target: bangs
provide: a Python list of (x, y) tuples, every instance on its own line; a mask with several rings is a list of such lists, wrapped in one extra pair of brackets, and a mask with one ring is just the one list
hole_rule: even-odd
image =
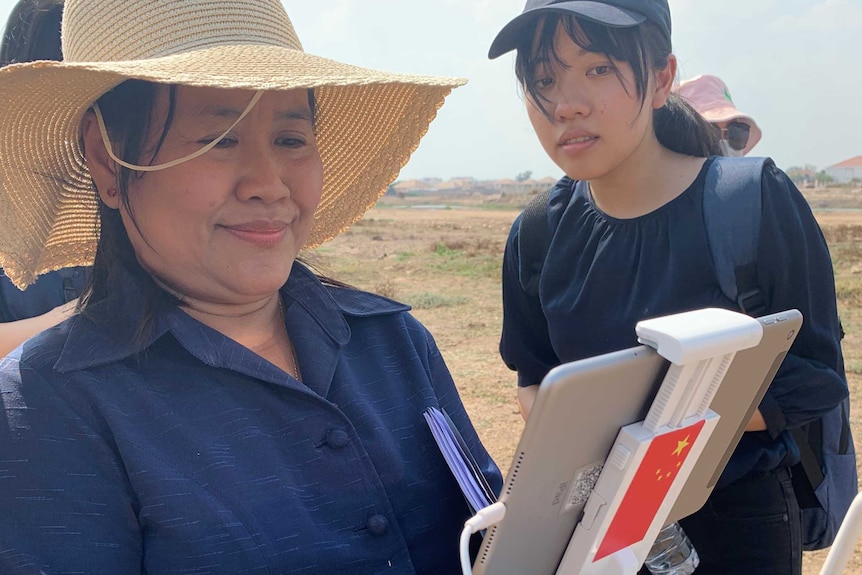
[[(533, 88), (533, 79), (539, 66), (548, 63), (565, 68), (566, 64), (561, 59), (554, 45), (557, 30), (561, 28), (576, 45), (589, 52), (602, 54), (614, 61), (627, 63), (631, 68), (634, 76), (636, 96), (643, 102), (646, 90), (649, 70), (665, 66), (670, 47), (651, 51), (665, 54), (664, 58), (657, 54), (651, 59), (646, 46), (652, 46), (661, 41), (661, 34), (656, 26), (648, 22), (634, 27), (619, 28), (607, 26), (568, 14), (550, 13), (538, 19), (531, 31), (522, 35), (517, 45), (516, 76), (525, 91), (547, 116), (543, 103), (548, 101)], [(624, 88), (629, 91), (618, 71), (617, 76)]]

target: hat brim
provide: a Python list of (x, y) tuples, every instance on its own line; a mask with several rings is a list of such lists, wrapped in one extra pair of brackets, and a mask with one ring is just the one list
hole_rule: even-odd
[(532, 9), (524, 12), (508, 23), (497, 35), (491, 45), (488, 55), (488, 59), (494, 59), (516, 48), (520, 37), (526, 29), (532, 27), (536, 19), (548, 13), (569, 13), (606, 26), (624, 28), (638, 26), (647, 20), (645, 16), (633, 11), (599, 2), (586, 0), (573, 0), (565, 2), (560, 2)]
[(708, 121), (712, 123), (717, 122), (730, 122), (736, 120), (742, 120), (749, 124), (750, 128), (749, 139), (747, 144), (743, 151), (743, 155), (748, 154), (760, 140), (762, 136), (761, 130), (755, 121), (751, 116), (740, 112), (734, 107), (728, 107), (724, 108), (715, 108), (702, 112), (701, 115)]
[(315, 247), (344, 231), (378, 201), (409, 159), (450, 90), (466, 82), (462, 79), (398, 74), (356, 67), (287, 48), (262, 45), (224, 45), (162, 58), (124, 62), (82, 63), (38, 62), (0, 68), (0, 175), (0, 265), (12, 282), (22, 289), (42, 273), (69, 266), (91, 264), (98, 236), (98, 201), (80, 143), (80, 122), (86, 111), (104, 93), (128, 79), (194, 86), (259, 90), (315, 89), (317, 142), (324, 168), (323, 193), (305, 249)]

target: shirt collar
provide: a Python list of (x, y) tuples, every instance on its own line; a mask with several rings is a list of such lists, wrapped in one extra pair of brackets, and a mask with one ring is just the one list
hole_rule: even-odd
[[(136, 330), (143, 313), (141, 289), (136, 279), (127, 271), (122, 271), (119, 287), (108, 298), (92, 305), (86, 316), (78, 315), (73, 318), (67, 339), (54, 369), (62, 373), (86, 369), (126, 359), (143, 351), (169, 332), (190, 352), (206, 363), (213, 365), (218, 363), (218, 351), (221, 347), (216, 340), (224, 336), (202, 324), (177, 307), (172, 307), (160, 314), (151, 333), (144, 340), (137, 336)], [(350, 339), (350, 328), (344, 315), (359, 317), (408, 311), (409, 307), (382, 297), (355, 290), (323, 286), (318, 278), (303, 265), (296, 262), (281, 292), (289, 309), (288, 326), (291, 327), (290, 317), (302, 311), (301, 315), (311, 319), (336, 347), (344, 346)]]

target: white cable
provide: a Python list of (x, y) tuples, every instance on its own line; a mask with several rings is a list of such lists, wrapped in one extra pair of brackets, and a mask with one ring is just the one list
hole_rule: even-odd
[(470, 559), (469, 547), (470, 539), (473, 533), (471, 526), (466, 522), (462, 531), (460, 539), (460, 559), (462, 574), (465, 575), (472, 575), (472, 567)]
[(466, 521), (461, 534), (460, 543), (460, 553), (461, 567), (463, 575), (472, 575), (472, 567), (470, 559), (469, 546), (471, 536), (475, 533), (483, 530), (500, 522), (504, 517), (507, 509), (503, 503), (498, 501), (480, 510), (472, 517)]

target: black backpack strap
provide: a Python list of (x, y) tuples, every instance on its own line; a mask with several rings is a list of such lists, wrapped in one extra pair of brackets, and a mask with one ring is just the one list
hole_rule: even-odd
[(62, 279), (62, 287), (64, 304), (77, 299), (81, 294), (76, 284), (81, 282), (80, 281), (76, 281), (79, 276), (85, 273), (82, 268), (74, 267), (70, 268), (65, 268), (55, 271)]
[(11, 282), (6, 278), (1, 269), (0, 270), (0, 283), (0, 308), (0, 322), (4, 323), (12, 321), (14, 318), (9, 308), (5, 295), (6, 288), (7, 289), (13, 288)]
[(538, 297), (541, 274), (550, 241), (550, 232), (547, 213), (549, 200), (552, 188), (549, 188), (533, 197), (523, 211), (519, 224), (518, 248), (519, 266), (519, 281), (523, 290), (532, 297)]
[(716, 157), (708, 170), (703, 197), (703, 212), (708, 241), (720, 287), (725, 296), (735, 302), (741, 311), (753, 316), (763, 315), (768, 308), (765, 297), (758, 284), (756, 263), (762, 210), (761, 191), (762, 173), (765, 165), (772, 162), (767, 158), (730, 158)]
[[(817, 419), (801, 427), (792, 429), (790, 433), (798, 448), (801, 460), (792, 469), (793, 473), (792, 480), (799, 504), (801, 508), (812, 508), (820, 506), (820, 502), (816, 496), (815, 492), (825, 478), (823, 471), (822, 436), (822, 430), (823, 426), (822, 419)], [(797, 473), (797, 469), (801, 469), (802, 473)]]
[[(765, 315), (769, 308), (766, 298), (758, 283), (756, 262), (762, 211), (761, 185), (763, 168), (773, 162), (767, 158), (728, 158), (716, 157), (708, 170), (703, 201), (704, 218), (709, 245), (721, 289), (725, 296), (736, 302), (742, 312), (755, 317)], [(822, 420), (816, 420), (806, 425), (789, 431), (800, 451), (800, 462), (794, 466), (792, 478), (795, 492), (802, 508), (819, 506), (814, 490), (824, 481), (822, 454)]]

